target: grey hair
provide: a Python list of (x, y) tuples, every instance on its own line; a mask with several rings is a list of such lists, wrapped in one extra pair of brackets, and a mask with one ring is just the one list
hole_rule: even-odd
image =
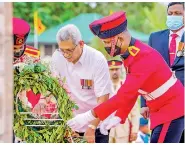
[(56, 38), (58, 43), (61, 41), (69, 40), (71, 38), (74, 44), (77, 45), (79, 41), (83, 40), (82, 39), (81, 34), (79, 30), (76, 26), (72, 24), (69, 24), (61, 28), (60, 29), (57, 33)]

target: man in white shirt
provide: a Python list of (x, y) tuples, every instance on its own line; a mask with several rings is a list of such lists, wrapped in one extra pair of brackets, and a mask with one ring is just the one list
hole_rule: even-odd
[[(92, 109), (99, 104), (109, 99), (109, 95), (111, 92), (111, 83), (108, 66), (107, 62), (105, 58), (102, 53), (91, 47), (86, 45), (81, 38), (81, 34), (79, 30), (75, 25), (70, 24), (61, 28), (58, 32), (56, 37), (58, 43), (59, 49), (55, 51), (52, 57), (52, 63), (54, 67), (56, 72), (61, 76), (66, 78), (66, 82), (68, 86), (71, 93), (71, 99), (75, 101), (79, 108), (79, 109), (74, 112), (74, 115), (80, 114)], [(90, 143), (96, 142), (97, 143), (108, 143), (108, 135), (102, 135), (99, 129), (97, 129), (98, 125), (100, 121), (96, 119), (92, 121), (90, 125), (81, 127), (80, 130), (76, 130), (80, 135), (84, 135), (85, 139)]]

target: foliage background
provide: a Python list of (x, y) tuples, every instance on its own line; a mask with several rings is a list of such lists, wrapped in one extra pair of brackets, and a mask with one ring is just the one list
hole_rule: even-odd
[(153, 31), (158, 31), (159, 29), (163, 29), (167, 26), (165, 26), (166, 16), (166, 7), (165, 5), (161, 3), (151, 2), (121, 2), (109, 3), (97, 2), (99, 3), (91, 2), (87, 3), (81, 2), (72, 2), (74, 3), (68, 2), (33, 2), (14, 2), (13, 5), (14, 7), (13, 12), (15, 17), (19, 17), (24, 19), (26, 20), (31, 24), (32, 28), (32, 34), (33, 32), (33, 14), (35, 10), (38, 10), (40, 18), (42, 19), (43, 24), (47, 26), (47, 29), (62, 23), (80, 14), (81, 13), (98, 13), (105, 16), (110, 14), (110, 12), (118, 11), (123, 10), (127, 12), (128, 22), (129, 28), (145, 33), (149, 34)]
[[(82, 13), (97, 13), (106, 16), (113, 12), (122, 10), (126, 11), (128, 22), (128, 28), (142, 33), (149, 34), (152, 32), (161, 30), (166, 28), (165, 24), (166, 18), (166, 6), (164, 3), (148, 2), (119, 2), (115, 3), (109, 2), (111, 3), (103, 2), (72, 2), (74, 3), (68, 2), (16, 2), (12, 4), (14, 7), (13, 12), (15, 17), (19, 17), (24, 19), (30, 23), (31, 27), (31, 33), (32, 35), (34, 30), (33, 25), (33, 13), (37, 10), (42, 21), (42, 22), (46, 27), (48, 29), (57, 25), (61, 24), (66, 21)], [(89, 45), (103, 53), (108, 60), (109, 57), (103, 47), (103, 45), (101, 41), (95, 37)]]

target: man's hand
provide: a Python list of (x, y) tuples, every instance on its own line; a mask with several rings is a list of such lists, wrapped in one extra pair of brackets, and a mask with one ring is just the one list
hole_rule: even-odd
[(142, 107), (140, 111), (140, 113), (145, 119), (149, 118), (149, 108), (147, 107)]
[(93, 129), (89, 127), (88, 127), (84, 135), (84, 137), (87, 141), (89, 143), (95, 143), (95, 129)]
[(108, 118), (102, 122), (102, 124), (100, 126), (100, 132), (104, 135), (108, 135), (108, 130), (109, 130), (114, 127), (116, 127), (119, 123), (120, 125), (121, 119), (119, 117), (115, 116), (111, 117), (110, 119)]
[(137, 138), (137, 133), (131, 133), (130, 138), (129, 142), (130, 141), (131, 142), (136, 140)]
[(32, 111), (34, 114), (41, 115), (45, 113), (46, 113), (46, 103), (42, 102), (38, 103), (37, 103), (33, 109)]
[(93, 120), (96, 119), (92, 114), (91, 110), (89, 111), (88, 111), (84, 113), (76, 115), (74, 118), (70, 119), (67, 123), (67, 125), (73, 129), (74, 131), (78, 131), (79, 129), (85, 125), (86, 125)]

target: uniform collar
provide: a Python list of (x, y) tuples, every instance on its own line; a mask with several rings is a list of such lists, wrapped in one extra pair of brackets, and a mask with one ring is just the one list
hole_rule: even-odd
[[(125, 53), (121, 55), (121, 58), (125, 60), (127, 57), (128, 59), (128, 57), (130, 54), (128, 50), (128, 48)], [(132, 37), (131, 36), (131, 40), (129, 46), (129, 47), (132, 46), (134, 46), (136, 39)]]

